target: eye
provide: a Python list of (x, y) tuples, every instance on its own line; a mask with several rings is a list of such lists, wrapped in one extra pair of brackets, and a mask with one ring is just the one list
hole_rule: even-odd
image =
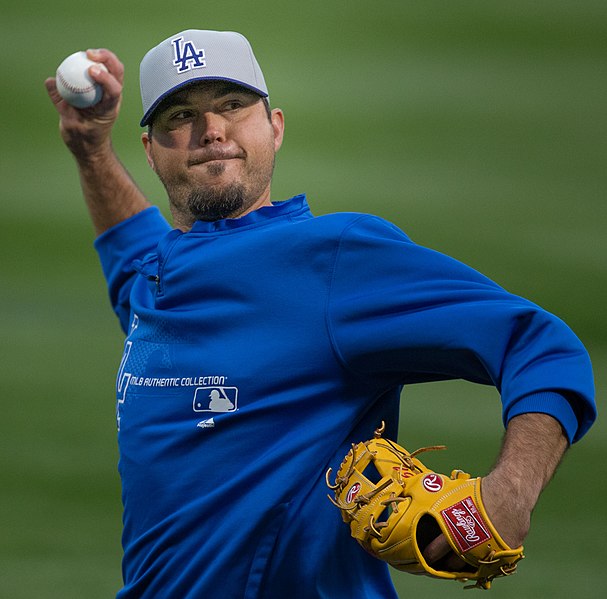
[(182, 109), (172, 113), (169, 118), (169, 121), (181, 121), (189, 119), (194, 116), (194, 111), (187, 109)]
[(236, 98), (232, 98), (222, 103), (221, 110), (228, 112), (236, 110), (244, 106), (244, 102), (240, 99)]

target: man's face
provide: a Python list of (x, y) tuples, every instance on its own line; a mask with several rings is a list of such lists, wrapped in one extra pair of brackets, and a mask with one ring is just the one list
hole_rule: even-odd
[(284, 123), (282, 112), (276, 108), (269, 117), (260, 96), (234, 84), (217, 81), (194, 84), (177, 92), (162, 103), (155, 113), (151, 132), (143, 134), (142, 138), (150, 166), (157, 174), (167, 190), (175, 226), (187, 231), (196, 219), (210, 221), (226, 218), (236, 218), (270, 203), (270, 189), (275, 154), (282, 142)]

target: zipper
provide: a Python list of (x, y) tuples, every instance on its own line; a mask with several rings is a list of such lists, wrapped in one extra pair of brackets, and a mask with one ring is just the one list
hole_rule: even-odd
[(132, 265), (133, 269), (147, 281), (154, 284), (157, 292), (160, 288), (160, 277), (158, 273), (158, 264), (155, 256), (148, 256), (141, 260), (133, 260)]

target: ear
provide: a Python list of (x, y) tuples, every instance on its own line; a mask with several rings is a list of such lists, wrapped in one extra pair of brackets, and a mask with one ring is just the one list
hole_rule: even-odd
[(275, 152), (277, 152), (281, 147), (284, 135), (284, 114), (282, 110), (278, 108), (272, 110), (271, 115), (271, 122), (274, 133), (274, 140)]
[(145, 150), (148, 163), (154, 172), (156, 172), (155, 164), (153, 159), (152, 152), (152, 139), (148, 132), (143, 132), (141, 137), (143, 145)]

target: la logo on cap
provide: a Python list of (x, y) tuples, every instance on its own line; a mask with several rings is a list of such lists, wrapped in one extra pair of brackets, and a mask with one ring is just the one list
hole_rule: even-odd
[(184, 42), (183, 36), (171, 40), (174, 51), (174, 58), (173, 65), (178, 67), (177, 72), (183, 73), (196, 68), (202, 68), (206, 67), (205, 54), (204, 49), (197, 49), (193, 42), (191, 41)]

